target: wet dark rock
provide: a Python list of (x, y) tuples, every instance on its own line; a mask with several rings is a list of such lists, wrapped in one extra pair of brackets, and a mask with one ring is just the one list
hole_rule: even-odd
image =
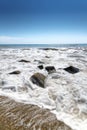
[(22, 59), (18, 62), (30, 63), (28, 62), (31, 62), (23, 59)]
[(86, 99), (82, 98), (80, 99), (79, 99), (76, 101), (80, 104), (82, 104), (86, 103)]
[(0, 83), (1, 86), (5, 85), (6, 83), (7, 82), (2, 80)]
[(39, 65), (38, 67), (39, 69), (43, 69), (43, 65)]
[(45, 56), (47, 58), (51, 58), (49, 56)]
[(46, 66), (45, 68), (48, 73), (52, 73), (57, 71), (56, 70), (54, 66)]
[(17, 70), (15, 71), (14, 71), (8, 74), (18, 74), (22, 73), (18, 70)]
[(43, 88), (46, 87), (44, 85), (46, 76), (42, 75), (44, 74), (38, 73), (36, 73), (30, 77), (30, 79), (32, 82), (33, 83)]
[(79, 69), (75, 67), (71, 66), (68, 67), (63, 69), (66, 71), (72, 74), (78, 73), (79, 71)]
[(52, 50), (57, 51), (59, 49), (53, 48), (43, 48), (43, 50)]

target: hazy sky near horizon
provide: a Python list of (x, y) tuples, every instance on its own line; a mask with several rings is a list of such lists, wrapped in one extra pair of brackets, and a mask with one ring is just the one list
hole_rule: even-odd
[(87, 43), (87, 0), (0, 0), (0, 44), (5, 43)]

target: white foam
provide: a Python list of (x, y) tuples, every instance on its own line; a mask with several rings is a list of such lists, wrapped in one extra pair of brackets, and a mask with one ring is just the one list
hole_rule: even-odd
[[(26, 50), (20, 49), (1, 49), (0, 52), (0, 95), (8, 96), (9, 97), (14, 99), (19, 102), (22, 102), (30, 104), (34, 104), (44, 108), (47, 108), (57, 115), (58, 120), (61, 120), (71, 127), (74, 130), (86, 130), (87, 128), (87, 63), (84, 63), (84, 57), (87, 62), (87, 55), (85, 51), (84, 53), (84, 49), (79, 49), (79, 51), (75, 49), (71, 48), (72, 49), (58, 49), (58, 51), (54, 51), (50, 50), (47, 51), (33, 48), (33, 49)], [(41, 88), (36, 85), (35, 85), (29, 80), (32, 74), (36, 73), (34, 72), (38, 72), (42, 73), (47, 76), (45, 83), (45, 89)], [(54, 65), (57, 71), (58, 72), (48, 75), (44, 68), (42, 71), (37, 66), (42, 63), (38, 63), (39, 61), (44, 62), (43, 66), (52, 65)], [(70, 66), (68, 65), (72, 65), (79, 68), (80, 72), (74, 75), (71, 74), (63, 70), (63, 68)], [(10, 71), (11, 72), (15, 70), (20, 70), (22, 74), (18, 75), (9, 75)], [(17, 62), (22, 59), (28, 60), (31, 62), (27, 63), (25, 63)], [(14, 89), (10, 89), (11, 87), (16, 88)], [(51, 58), (46, 58), (46, 56), (50, 57)]]

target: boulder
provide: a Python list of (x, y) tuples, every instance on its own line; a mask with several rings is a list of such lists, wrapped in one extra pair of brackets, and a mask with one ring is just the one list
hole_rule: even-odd
[(33, 83), (43, 88), (45, 87), (44, 84), (46, 76), (42, 75), (44, 74), (38, 73), (33, 74), (30, 78), (30, 79), (32, 82)]
[(22, 73), (18, 70), (14, 71), (9, 73), (10, 74), (18, 74)]
[(71, 66), (68, 67), (63, 69), (66, 71), (72, 74), (78, 73), (79, 71), (79, 69), (75, 67)]
[(38, 67), (39, 69), (43, 69), (43, 65), (39, 65)]
[(54, 66), (46, 66), (45, 68), (48, 73), (52, 73), (57, 71), (56, 70)]

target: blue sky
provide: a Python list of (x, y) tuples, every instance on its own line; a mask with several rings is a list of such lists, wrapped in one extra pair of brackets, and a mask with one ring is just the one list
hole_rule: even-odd
[(87, 43), (87, 0), (0, 0), (0, 41), (1, 45), (3, 43)]

